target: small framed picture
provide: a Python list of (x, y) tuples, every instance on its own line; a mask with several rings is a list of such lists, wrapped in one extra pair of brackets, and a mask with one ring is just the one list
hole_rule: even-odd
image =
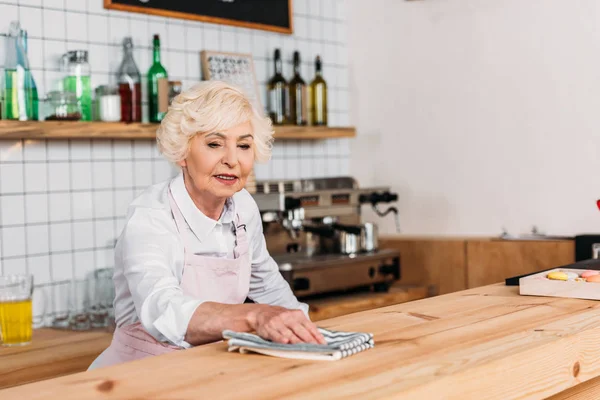
[(201, 63), (202, 75), (204, 80), (220, 80), (237, 86), (243, 89), (250, 100), (259, 112), (263, 112), (263, 107), (260, 98), (260, 94), (255, 71), (253, 59), (251, 54), (233, 53), (210, 51), (201, 51)]

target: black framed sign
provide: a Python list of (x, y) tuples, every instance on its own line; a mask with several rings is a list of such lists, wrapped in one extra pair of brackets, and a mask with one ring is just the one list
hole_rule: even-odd
[(290, 34), (293, 32), (292, 15), (292, 0), (104, 0), (104, 8), (178, 18), (195, 20), (212, 23), (223, 24)]

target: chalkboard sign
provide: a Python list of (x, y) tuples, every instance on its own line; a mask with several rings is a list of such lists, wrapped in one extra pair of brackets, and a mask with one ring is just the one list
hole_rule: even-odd
[(293, 30), (292, 21), (292, 0), (104, 0), (104, 8), (113, 9), (178, 18), (196, 20), (213, 23), (239, 26), (291, 34)]

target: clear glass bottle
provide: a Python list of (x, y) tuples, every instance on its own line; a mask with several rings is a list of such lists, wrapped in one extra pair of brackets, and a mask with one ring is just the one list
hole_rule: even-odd
[(37, 119), (37, 101), (33, 100), (37, 98), (37, 90), (30, 69), (26, 51), (24, 47), (23, 34), (18, 21), (13, 21), (10, 25), (9, 35), (6, 38), (6, 52), (4, 78), (3, 99), (3, 118), (13, 120), (20, 120), (24, 121)]
[(63, 81), (64, 90), (75, 93), (78, 101), (82, 116), (81, 121), (92, 121), (92, 95), (90, 73), (90, 66), (88, 60), (88, 52), (84, 50), (68, 51), (63, 57), (63, 61), (66, 72), (66, 75)]
[[(30, 71), (31, 89), (31, 110), (30, 112), (32, 116), (32, 120), (36, 121), (39, 120), (39, 99), (37, 87), (35, 80), (32, 73)], [(26, 55), (28, 59), (28, 36), (27, 31), (21, 29), (21, 37), (25, 55)]]
[(327, 85), (322, 76), (322, 65), (320, 57), (318, 55), (315, 60), (316, 76), (310, 85), (311, 99), (311, 124), (318, 126), (327, 126)]
[(293, 61), (294, 75), (289, 84), (289, 89), (290, 99), (289, 103), (290, 113), (290, 122), (296, 125), (306, 125), (307, 121), (307, 89), (305, 81), (301, 78), (300, 71), (301, 65), (299, 52), (295, 50), (293, 57)]
[(159, 35), (154, 35), (153, 40), (153, 63), (148, 72), (148, 92), (149, 118), (150, 122), (160, 122), (166, 113), (168, 106), (168, 93), (169, 89), (168, 84), (168, 78), (167, 71), (161, 63), (160, 48), (160, 40)]
[(117, 76), (119, 87), (119, 92), (121, 100), (121, 122), (142, 122), (141, 81), (141, 75), (133, 57), (133, 45), (131, 37), (126, 37), (123, 41), (123, 49), (124, 55), (123, 60), (118, 70)]
[(282, 63), (280, 49), (275, 49), (274, 58), (275, 74), (269, 81), (267, 86), (268, 92), (268, 101), (269, 115), (274, 125), (282, 125), (288, 123), (289, 97), (289, 88), (287, 83), (282, 74)]

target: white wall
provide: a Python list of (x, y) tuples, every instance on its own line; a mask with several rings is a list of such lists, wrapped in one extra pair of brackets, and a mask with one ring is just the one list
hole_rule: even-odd
[[(348, 12), (352, 122), (358, 126), (359, 136), (352, 149), (351, 170), (363, 184), (389, 184), (401, 194), (399, 203), (404, 232), (412, 234), (499, 234), (503, 225), (512, 233), (527, 233), (534, 224), (547, 233), (568, 234), (600, 231), (600, 214), (594, 204), (600, 193), (600, 3), (596, 0), (415, 0), (350, 0)], [(390, 217), (381, 229), (391, 233), (393, 226)]]

